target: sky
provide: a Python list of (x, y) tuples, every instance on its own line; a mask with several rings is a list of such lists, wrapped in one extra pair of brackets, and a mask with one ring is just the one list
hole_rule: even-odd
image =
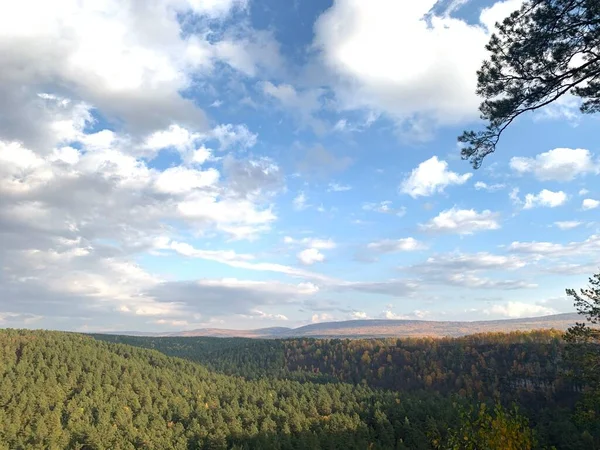
[(0, 4), (0, 327), (46, 328), (83, 331), (165, 331), (212, 327), (246, 329), (365, 318), (446, 320), (480, 320), (527, 317), (575, 311), (564, 288), (580, 288), (600, 266), (600, 152), (597, 135), (599, 117), (578, 114), (579, 99), (568, 96), (542, 110), (520, 118), (507, 130), (497, 148), (476, 171), (461, 158), (457, 138), (464, 129), (481, 129), (475, 78), (495, 23), (519, 7), (521, 1), (345, 0), (326, 1), (234, 0), (23, 0)]

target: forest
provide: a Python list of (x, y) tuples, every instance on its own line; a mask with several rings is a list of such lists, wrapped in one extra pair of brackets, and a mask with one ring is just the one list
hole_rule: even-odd
[(13, 449), (305, 449), (488, 449), (591, 449), (600, 448), (600, 425), (576, 414), (581, 387), (571, 379), (565, 358), (567, 345), (557, 331), (480, 335), (452, 339), (320, 340), (311, 339), (265, 340), (202, 338), (156, 338), (81, 334), (45, 331), (1, 330), (0, 335), (0, 448)]

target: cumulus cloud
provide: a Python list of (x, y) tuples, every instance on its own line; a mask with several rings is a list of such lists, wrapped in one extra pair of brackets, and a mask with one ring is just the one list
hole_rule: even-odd
[(519, 174), (526, 174), (531, 173), (538, 179), (542, 181), (569, 181), (579, 176), (591, 173), (599, 174), (600, 168), (600, 163), (594, 159), (590, 151), (586, 149), (557, 148), (546, 152), (542, 153), (532, 158), (528, 157), (513, 157), (510, 161), (510, 167)]
[(246, 125), (221, 124), (214, 128), (211, 135), (215, 139), (219, 141), (221, 150), (227, 150), (233, 147), (237, 147), (244, 150), (252, 147), (256, 144), (258, 136), (249, 130)]
[(271, 159), (266, 157), (241, 159), (237, 159), (229, 155), (223, 159), (223, 173), (227, 184), (231, 193), (240, 198), (245, 198), (249, 200), (256, 200), (270, 198), (282, 191), (285, 187), (284, 179), (282, 171), (278, 165)]
[(503, 304), (496, 304), (484, 310), (484, 314), (499, 316), (509, 318), (514, 318), (529, 317), (542, 316), (556, 314), (557, 310), (541, 305), (533, 304), (522, 302), (511, 301)]
[[(56, 132), (68, 125), (68, 117), (78, 110), (82, 101), (97, 108), (104, 117), (119, 123), (131, 134), (144, 136), (175, 124), (199, 131), (207, 131), (207, 115), (183, 94), (192, 84), (192, 74), (209, 74), (217, 62), (227, 63), (233, 60), (219, 51), (219, 39), (206, 40), (210, 24), (222, 25), (231, 12), (245, 7), (246, 1), (203, 2), (180, 0), (167, 0), (159, 2), (105, 1), (91, 8), (84, 2), (67, 2), (60, 7), (36, 0), (27, 0), (22, 2), (3, 5), (0, 9), (0, 65), (3, 69), (0, 75), (0, 96), (2, 107), (0, 118), (0, 136), (7, 141), (21, 141), (29, 148), (40, 151), (68, 138), (68, 134)], [(228, 39), (228, 45), (252, 62), (256, 55), (247, 49), (245, 36)], [(195, 16), (200, 31), (191, 35), (185, 32), (178, 18), (182, 15)], [(253, 36), (254, 30), (247, 30), (246, 35)], [(38, 95), (43, 85), (43, 95)]]
[(537, 194), (526, 194), (523, 209), (530, 209), (536, 207), (548, 207), (552, 208), (560, 206), (566, 203), (568, 198), (565, 192), (561, 191), (555, 192), (545, 189), (544, 189)]
[(336, 243), (330, 239), (321, 239), (309, 237), (301, 239), (295, 239), (289, 236), (286, 236), (283, 242), (291, 246), (302, 246), (309, 247), (297, 253), (297, 257), (300, 262), (305, 265), (311, 265), (317, 262), (322, 262), (325, 260), (325, 256), (320, 250), (330, 250), (336, 247)]
[[(239, 195), (244, 184), (253, 192), (269, 186), (262, 186), (260, 181), (250, 185), (234, 173), (228, 173), (229, 185), (222, 183), (219, 170), (174, 166), (162, 171), (149, 167), (145, 160), (120, 150), (121, 136), (104, 130), (89, 134), (80, 131), (76, 148), (67, 146), (36, 152), (17, 142), (0, 141), (0, 260), (3, 266), (0, 297), (14, 304), (10, 309), (0, 304), (0, 309), (13, 313), (45, 315), (45, 323), (51, 324), (55, 314), (69, 314), (74, 324), (93, 313), (96, 317), (117, 323), (125, 317), (143, 327), (135, 318), (160, 315), (176, 320), (185, 313), (178, 300), (171, 296), (169, 302), (150, 295), (146, 292), (164, 281), (146, 272), (132, 262), (139, 253), (163, 249), (173, 231), (165, 222), (199, 232), (218, 231), (229, 237), (249, 237), (267, 228), (275, 218), (269, 208), (258, 206), (264, 200), (255, 195)], [(201, 256), (213, 260), (219, 259), (231, 264), (249, 263), (247, 256), (205, 251)], [(278, 267), (259, 265), (260, 269), (277, 271)], [(173, 141), (163, 140), (157, 147)]]
[(311, 322), (314, 323), (318, 323), (334, 321), (335, 320), (334, 316), (328, 313), (324, 313), (318, 314), (316, 313), (311, 316)]
[(295, 239), (287, 235), (284, 239), (284, 243), (288, 244), (297, 245), (301, 245), (310, 247), (315, 248), (321, 250), (329, 250), (335, 248), (336, 244), (333, 240), (329, 239), (323, 239), (308, 237), (300, 239)]
[(476, 232), (490, 230), (500, 229), (499, 214), (488, 210), (478, 212), (473, 209), (466, 210), (454, 207), (441, 212), (435, 217), (425, 224), (420, 224), (420, 230), (436, 233), (446, 233), (466, 235), (472, 234)]
[(406, 314), (399, 314), (392, 311), (390, 307), (380, 314), (380, 318), (388, 320), (424, 320), (430, 315), (430, 311), (414, 310), (413, 312)]
[(425, 244), (411, 237), (396, 240), (388, 239), (370, 243), (366, 246), (368, 250), (377, 253), (391, 253), (411, 251), (422, 250), (427, 248)]
[(409, 195), (414, 198), (421, 196), (430, 196), (436, 193), (443, 192), (445, 188), (451, 185), (461, 185), (471, 178), (472, 174), (468, 173), (460, 175), (457, 173), (449, 171), (447, 162), (438, 160), (437, 155), (421, 163), (417, 168), (413, 169), (411, 173), (402, 183), (400, 187), (401, 192)]
[(562, 230), (567, 230), (575, 228), (581, 225), (583, 223), (579, 221), (558, 221), (553, 223), (555, 226)]
[(600, 201), (598, 200), (587, 198), (589, 199), (584, 199), (582, 202), (582, 209), (585, 210), (589, 210), (598, 208), (599, 205), (600, 207)]
[(309, 248), (299, 252), (297, 255), (298, 259), (302, 264), (307, 265), (311, 265), (317, 262), (321, 262), (325, 260), (325, 256), (316, 248)]
[[(471, 25), (458, 18), (431, 13), (437, 1), (401, 2), (393, 0), (378, 0), (374, 2), (361, 2), (350, 0), (338, 0), (320, 16), (315, 25), (314, 45), (320, 52), (320, 60), (332, 75), (334, 91), (340, 107), (344, 109), (364, 109), (380, 112), (395, 120), (400, 128), (418, 136), (429, 135), (431, 128), (441, 124), (453, 124), (477, 117), (477, 109), (480, 99), (475, 95), (476, 73), (486, 54), (485, 48), (494, 23), (519, 8), (521, 0), (499, 2), (481, 12), (478, 25)], [(411, 45), (397, 45), (408, 41)]]

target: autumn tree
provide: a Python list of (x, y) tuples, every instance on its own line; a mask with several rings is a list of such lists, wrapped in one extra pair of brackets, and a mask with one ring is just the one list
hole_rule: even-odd
[(450, 431), (447, 443), (443, 448), (451, 450), (531, 450), (536, 444), (532, 431), (529, 427), (527, 419), (519, 414), (516, 408), (511, 411), (505, 410), (500, 404), (496, 404), (493, 413), (489, 411), (485, 403), (481, 403), (477, 411), (461, 411), (461, 425), (459, 429)]
[(463, 144), (462, 157), (469, 160), (475, 168), (479, 167), (486, 156), (494, 151), (503, 132), (520, 115), (549, 105), (565, 95), (571, 94), (583, 100), (580, 109), (582, 113), (594, 113), (600, 111), (600, 2), (596, 0), (529, 0), (502, 22), (496, 24), (496, 29), (486, 47), (490, 54), (478, 72), (477, 94), (485, 99), (480, 106), (481, 118), (488, 123), (483, 131), (465, 131), (458, 139)]

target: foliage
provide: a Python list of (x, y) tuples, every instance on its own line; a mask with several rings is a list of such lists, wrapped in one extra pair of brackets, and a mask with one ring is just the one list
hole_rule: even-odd
[(163, 355), (159, 352), (125, 345), (101, 342), (85, 336), (57, 332), (6, 330), (0, 332), (0, 448), (21, 449), (305, 449), (389, 449), (401, 443), (411, 449), (431, 449), (425, 430), (426, 425), (442, 435), (449, 424), (456, 425), (452, 402), (437, 395), (405, 395), (342, 383), (330, 384), (300, 383), (288, 380), (262, 379), (254, 381), (214, 373), (196, 364)]
[[(402, 396), (419, 392), (426, 398), (440, 394), (446, 399), (457, 396), (461, 404), (479, 403), (497, 399), (506, 404), (516, 401), (536, 431), (540, 448), (583, 449), (600, 448), (600, 429), (588, 423), (575, 424), (572, 419), (573, 406), (579, 397), (580, 386), (565, 379), (562, 373), (565, 369), (563, 332), (550, 330), (529, 332), (487, 333), (458, 338), (348, 339), (301, 339), (267, 340), (235, 338), (177, 337), (163, 338), (95, 335), (99, 339), (157, 349), (164, 353), (198, 362), (212, 370), (253, 379), (273, 378), (302, 381), (306, 384), (322, 383), (327, 385), (351, 383), (358, 386), (393, 390)], [(438, 428), (428, 427), (427, 422), (422, 426), (430, 444), (444, 442)], [(414, 448), (403, 443), (399, 448)], [(413, 424), (413, 417), (407, 415), (409, 423)]]
[(532, 450), (536, 442), (533, 435), (533, 431), (529, 428), (527, 419), (520, 414), (515, 406), (512, 411), (506, 411), (500, 404), (496, 404), (492, 415), (488, 410), (485, 403), (482, 403), (476, 412), (472, 409), (468, 412), (461, 411), (461, 424), (459, 429), (450, 431), (448, 439), (444, 448), (450, 450)]
[[(229, 355), (221, 367), (233, 371), (236, 364), (250, 364), (239, 371), (250, 373), (250, 367), (260, 375), (248, 378), (221, 374), (190, 361), (165, 355), (155, 350), (102, 341), (78, 334), (42, 331), (0, 330), (0, 449), (301, 449), (433, 449), (448, 441), (454, 430), (467, 430), (474, 439), (494, 440), (504, 436), (521, 436), (521, 417), (513, 412), (464, 418), (457, 413), (471, 405), (490, 401), (479, 393), (492, 381), (474, 377), (473, 396), (457, 395), (458, 385), (441, 395), (432, 388), (436, 383), (420, 380), (433, 366), (448, 374), (441, 364), (451, 363), (461, 373), (474, 373), (470, 358), (477, 358), (480, 369), (494, 358), (507, 358), (495, 368), (522, 365), (536, 371), (538, 359), (523, 356), (527, 353), (548, 352), (544, 358), (558, 364), (562, 345), (552, 332), (467, 337), (455, 340), (324, 340), (260, 341), (183, 338), (178, 339), (134, 338), (137, 343), (185, 353), (192, 359), (195, 348), (201, 355), (210, 355), (214, 364), (218, 361), (215, 349)], [(600, 429), (571, 421), (571, 409), (545, 394), (523, 409), (539, 441), (539, 448), (600, 449)], [(423, 389), (412, 391), (419, 384), (398, 382), (399, 390), (377, 388), (378, 363), (414, 366), (413, 380), (423, 383)], [(307, 363), (290, 371), (284, 364), (303, 360)], [(317, 361), (326, 361), (327, 374), (318, 373)], [(259, 353), (268, 348), (277, 353), (271, 359)], [(351, 373), (375, 375), (370, 379), (349, 377)], [(469, 423), (487, 424), (488, 428), (469, 428)], [(105, 336), (108, 340), (129, 339), (125, 337)], [(436, 366), (432, 358), (445, 358)], [(394, 369), (397, 376), (410, 373)], [(306, 375), (302, 382), (290, 379)], [(522, 390), (518, 397), (527, 398)]]
[(96, 338), (156, 349), (169, 355), (186, 358), (223, 373), (243, 376), (250, 379), (257, 379), (265, 376), (317, 382), (347, 382), (403, 392), (424, 389), (444, 394), (457, 393), (465, 397), (492, 398), (500, 396), (507, 401), (518, 399), (523, 403), (535, 403), (542, 400), (549, 405), (557, 403), (570, 404), (573, 398), (573, 386), (562, 377), (560, 371), (564, 344), (561, 331), (546, 330), (533, 332), (487, 333), (458, 338), (348, 339), (311, 339), (259, 340), (239, 338), (176, 337), (160, 338), (96, 335)]
[(583, 113), (594, 113), (600, 111), (600, 2), (596, 0), (529, 0), (500, 24), (496, 24), (496, 30), (486, 47), (491, 54), (477, 73), (478, 77), (477, 94), (486, 99), (480, 104), (481, 118), (488, 122), (485, 131), (465, 131), (458, 140), (466, 145), (462, 150), (462, 159), (469, 159), (475, 168), (479, 167), (486, 156), (493, 152), (504, 130), (521, 114), (550, 105), (564, 95), (571, 94), (581, 98), (583, 102), (580, 108)]
[(579, 292), (573, 289), (567, 289), (565, 293), (573, 299), (578, 312), (586, 318), (587, 323), (578, 323), (569, 329), (565, 335), (565, 340), (571, 344), (568, 348), (568, 357), (572, 364), (572, 376), (585, 386), (584, 398), (579, 407), (579, 419), (591, 423), (600, 423), (600, 330), (598, 326), (600, 322), (600, 273), (592, 276), (589, 280), (589, 286)]

